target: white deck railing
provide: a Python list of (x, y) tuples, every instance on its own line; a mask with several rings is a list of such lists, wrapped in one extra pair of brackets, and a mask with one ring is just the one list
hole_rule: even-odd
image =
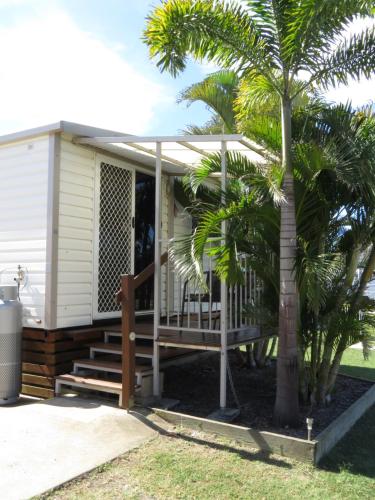
[(203, 266), (204, 272), (204, 283), (199, 285), (196, 280), (182, 278), (176, 269), (172, 259), (168, 260), (161, 272), (160, 295), (160, 308), (158, 326), (164, 330), (181, 330), (185, 331), (220, 334), (222, 331), (221, 324), (222, 303), (227, 304), (225, 321), (227, 334), (245, 330), (250, 326), (255, 326), (255, 321), (251, 317), (249, 306), (259, 306), (261, 302), (262, 288), (262, 283), (255, 273), (248, 265), (248, 260), (245, 255), (240, 255), (240, 266), (242, 270), (242, 279), (240, 283), (224, 287), (226, 295), (225, 300), (221, 300), (223, 290), (219, 278), (215, 272), (215, 261), (213, 257), (205, 257)]

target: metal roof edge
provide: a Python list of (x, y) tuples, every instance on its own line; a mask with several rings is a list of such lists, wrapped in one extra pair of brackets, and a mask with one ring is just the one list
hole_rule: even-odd
[(34, 128), (22, 130), (20, 131), (0, 136), (0, 145), (1, 145), (41, 135), (47, 134), (53, 132), (57, 132), (61, 131), (61, 126), (62, 122), (58, 122), (56, 123), (50, 124)]
[(115, 137), (119, 137), (124, 135), (124, 133), (119, 132), (87, 125), (81, 124), (74, 122), (64, 121), (60, 121), (62, 132), (69, 133), (75, 136), (90, 137), (94, 137), (98, 134), (100, 135), (109, 133)]
[(0, 145), (1, 145), (38, 136), (51, 133), (65, 132), (74, 136), (79, 136), (88, 137), (98, 135), (122, 136), (126, 134), (115, 131), (94, 127), (73, 122), (63, 120), (58, 122), (37, 127), (23, 130), (3, 135), (0, 136)]

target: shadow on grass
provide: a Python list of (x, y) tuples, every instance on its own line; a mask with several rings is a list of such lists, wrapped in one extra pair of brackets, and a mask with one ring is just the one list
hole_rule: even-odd
[(291, 469), (292, 465), (280, 458), (281, 459), (276, 458), (266, 451), (260, 450), (252, 452), (231, 446), (219, 443), (215, 441), (210, 441), (183, 434), (167, 432), (166, 430), (147, 418), (147, 413), (131, 411), (131, 414), (160, 434), (172, 438), (200, 445), (208, 446), (213, 449), (220, 451), (225, 451), (230, 453), (234, 453), (244, 459), (254, 461), (262, 461), (270, 465)]
[(375, 369), (372, 367), (365, 367), (346, 365), (340, 365), (340, 374), (342, 374), (358, 378), (361, 378), (374, 381), (375, 383)]
[(332, 472), (340, 473), (343, 469), (353, 474), (375, 478), (375, 404), (356, 424), (348, 433), (319, 464), (319, 468)]
[[(325, 470), (329, 472), (339, 473), (344, 470), (352, 474), (375, 478), (375, 404), (357, 423), (352, 429), (333, 449), (319, 464), (319, 469)], [(217, 450), (231, 453), (235, 453), (244, 459), (254, 461), (262, 461), (267, 464), (288, 469), (290, 469), (294, 466), (281, 458), (277, 458), (270, 453), (262, 450), (252, 452), (213, 441), (210, 441), (187, 435), (167, 432), (166, 430), (148, 419), (147, 415), (153, 412), (134, 412), (130, 412), (137, 418), (160, 434), (176, 439), (210, 447)]]

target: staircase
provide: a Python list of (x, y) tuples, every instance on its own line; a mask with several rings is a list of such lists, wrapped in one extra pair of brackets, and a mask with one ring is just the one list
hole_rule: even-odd
[[(102, 341), (88, 342), (89, 358), (73, 360), (73, 372), (57, 376), (55, 380), (55, 395), (60, 395), (63, 387), (88, 390), (108, 394), (113, 394), (119, 397), (119, 406), (122, 406), (121, 396), (122, 392), (122, 343), (121, 324), (108, 327), (104, 327), (102, 333)], [(153, 371), (152, 367), (153, 347), (153, 326), (150, 322), (136, 325), (135, 331), (136, 335), (135, 356), (135, 395), (139, 398), (146, 398), (152, 395), (152, 379)], [(191, 350), (160, 347), (160, 367), (162, 368), (170, 364), (174, 364), (178, 358), (187, 354), (191, 354)]]
[[(89, 344), (89, 358), (73, 360), (73, 373), (57, 376), (55, 380), (55, 394), (59, 395), (63, 386), (78, 388), (119, 395), (119, 406), (130, 410), (138, 393), (143, 399), (152, 395), (153, 323), (136, 324), (135, 317), (135, 290), (151, 277), (155, 271), (155, 263), (151, 263), (138, 276), (128, 275), (121, 275), (121, 288), (115, 296), (122, 309), (122, 325), (104, 328), (102, 342), (93, 342)], [(187, 350), (168, 347), (162, 347), (159, 352), (160, 367), (167, 361), (185, 354)], [(168, 255), (166, 251), (160, 258), (160, 265), (165, 264), (168, 260)], [(124, 366), (128, 373), (123, 373)]]
[[(56, 395), (61, 394), (62, 387), (66, 386), (77, 390), (82, 389), (94, 391), (109, 394), (114, 394), (119, 396), (119, 404), (121, 407), (122, 381), (122, 360), (121, 325), (116, 325), (102, 329), (102, 341), (97, 341), (86, 344), (89, 349), (89, 358), (79, 359), (73, 360), (73, 372), (57, 376), (55, 380), (55, 389)], [(152, 375), (152, 338), (148, 335), (142, 334), (142, 343), (146, 344), (137, 346), (136, 359), (136, 372), (135, 389), (138, 393), (142, 385), (142, 379), (143, 377)]]

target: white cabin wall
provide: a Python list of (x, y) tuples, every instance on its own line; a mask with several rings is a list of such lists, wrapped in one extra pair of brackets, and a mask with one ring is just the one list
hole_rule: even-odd
[(94, 234), (94, 193), (95, 171), (95, 151), (72, 144), (69, 140), (62, 138), (61, 144), (59, 210), (58, 247), (57, 296), (57, 328), (87, 325), (92, 324), (93, 296), (93, 256)]
[[(94, 234), (96, 153), (94, 149), (73, 144), (69, 139), (63, 137), (61, 141), (61, 154), (59, 210), (58, 245), (57, 304), (57, 328), (72, 327), (92, 324), (93, 318), (92, 314), (95, 297), (94, 291), (95, 281), (93, 276), (94, 264)], [(169, 238), (168, 223), (169, 218), (168, 177), (163, 175), (162, 180), (162, 230), (163, 248), (166, 248), (166, 242)], [(166, 271), (164, 266), (162, 274), (162, 308), (165, 309), (166, 299)], [(108, 155), (108, 162), (112, 157)]]
[(23, 320), (24, 326), (36, 328), (45, 328), (46, 253), (47, 241), (47, 220), (49, 149), (49, 139), (47, 135), (0, 146), (0, 284), (15, 284), (14, 279), (17, 273), (17, 266), (21, 265), (26, 271), (26, 281), (21, 287), (20, 297), (24, 307)]
[[(169, 207), (170, 199), (169, 192), (170, 188), (169, 181), (169, 177), (166, 175), (162, 175), (161, 184), (161, 235), (162, 242), (161, 247), (161, 256), (168, 248), (168, 241), (170, 237), (169, 212)], [(161, 271), (161, 308), (162, 314), (166, 314), (167, 304), (167, 295), (168, 291), (167, 282), (167, 264), (162, 266)]]
[[(178, 239), (184, 236), (191, 234), (192, 230), (192, 219), (191, 217), (176, 200), (174, 200), (173, 219), (173, 225), (174, 239), (178, 241)], [(176, 276), (174, 276), (174, 289), (173, 293), (174, 299), (174, 310), (177, 311), (181, 308), (183, 285), (183, 281)]]

